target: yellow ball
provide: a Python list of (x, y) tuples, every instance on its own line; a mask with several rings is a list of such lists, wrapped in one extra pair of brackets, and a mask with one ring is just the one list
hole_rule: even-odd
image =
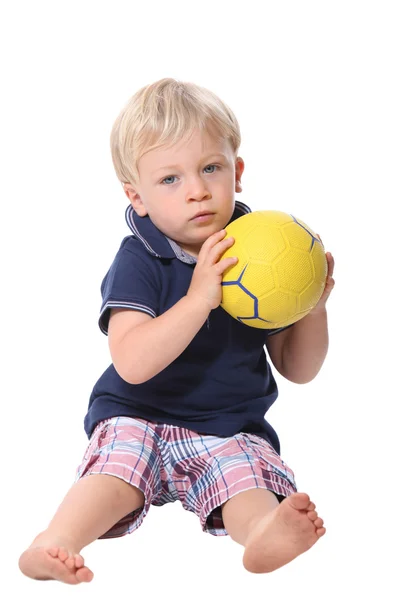
[(243, 323), (252, 327), (266, 329), (278, 328), (294, 323), (309, 313), (319, 300), (325, 287), (327, 272), (327, 262), (323, 245), (314, 232), (304, 223), (294, 216), (280, 211), (267, 210), (249, 213), (232, 222), (226, 227), (227, 237), (231, 236), (235, 237), (235, 244), (225, 252), (221, 258), (236, 256), (239, 262), (225, 271), (222, 282), (222, 299), (221, 306), (233, 317)]

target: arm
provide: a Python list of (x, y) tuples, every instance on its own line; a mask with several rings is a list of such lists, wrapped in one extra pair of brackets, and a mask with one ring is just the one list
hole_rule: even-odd
[(185, 296), (167, 311), (158, 317), (154, 318), (144, 313), (132, 310), (118, 309), (112, 309), (109, 325), (109, 346), (114, 366), (121, 377), (129, 383), (136, 384), (143, 383), (164, 369), (180, 355), (192, 340), (204, 323), (210, 311), (209, 306), (196, 297), (192, 298)]
[(272, 362), (279, 373), (287, 379), (295, 383), (306, 383), (312, 380), (318, 373), (326, 357), (328, 346), (327, 314), (326, 309), (315, 314), (311, 312), (287, 330), (267, 338), (266, 346)]
[(187, 294), (166, 312), (154, 318), (144, 313), (132, 310), (120, 309), (113, 309), (109, 324), (109, 345), (114, 367), (122, 378), (129, 383), (134, 384), (142, 383), (152, 378), (174, 361), (186, 348), (205, 322), (211, 310), (217, 308), (221, 302), (222, 288), (221, 284), (223, 272), (237, 261), (233, 256), (219, 260), (226, 249), (234, 243), (233, 238), (226, 238), (226, 232), (222, 230), (209, 237), (204, 243), (199, 253), (198, 259)]
[(269, 355), (274, 366), (282, 376), (295, 383), (306, 383), (314, 379), (320, 370), (327, 354), (329, 341), (327, 318), (326, 303), (335, 283), (332, 277), (334, 266), (334, 260), (331, 254), (327, 253), (328, 270), (326, 286), (319, 302), (309, 314), (298, 321), (290, 328), (267, 338), (266, 344)]

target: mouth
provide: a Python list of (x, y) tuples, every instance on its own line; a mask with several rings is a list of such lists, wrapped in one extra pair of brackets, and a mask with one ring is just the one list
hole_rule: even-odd
[(204, 221), (209, 219), (213, 217), (215, 213), (214, 213), (207, 211), (203, 211), (198, 213), (191, 219), (189, 220), (196, 221)]

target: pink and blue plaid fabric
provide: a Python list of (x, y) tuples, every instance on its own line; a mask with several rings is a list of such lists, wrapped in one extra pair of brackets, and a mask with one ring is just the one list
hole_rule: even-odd
[(118, 477), (141, 490), (145, 498), (145, 505), (117, 522), (102, 538), (118, 537), (132, 532), (140, 526), (151, 505), (159, 506), (180, 500), (184, 509), (195, 513), (199, 518), (202, 529), (213, 535), (227, 535), (222, 518), (221, 505), (240, 492), (255, 488), (263, 488), (274, 492), (280, 500), (297, 491), (293, 471), (286, 465), (268, 442), (255, 434), (242, 433), (226, 438), (202, 434), (178, 426), (153, 423), (145, 420), (125, 417), (115, 417), (99, 423), (92, 435), (82, 463), (78, 469), (76, 479), (95, 474), (106, 474)]

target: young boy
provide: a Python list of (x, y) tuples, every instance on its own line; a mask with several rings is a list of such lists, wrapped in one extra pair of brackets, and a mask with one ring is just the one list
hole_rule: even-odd
[(21, 572), (35, 579), (55, 579), (72, 584), (91, 581), (93, 576), (79, 552), (96, 539), (121, 536), (138, 529), (150, 507), (180, 500), (184, 508), (198, 514), (203, 530), (214, 535), (228, 535), (244, 547), (243, 564), (248, 571), (258, 573), (274, 571), (311, 547), (326, 531), (307, 493), (297, 493), (293, 473), (280, 457), (279, 437), (263, 417), (277, 397), (277, 388), (265, 355), (264, 344), (277, 371), (292, 382), (305, 383), (314, 378), (322, 366), (328, 347), (326, 302), (333, 286), (333, 257), (327, 252), (328, 274), (325, 291), (318, 305), (306, 317), (289, 327), (271, 331), (252, 328), (237, 322), (220, 307), (222, 275), (237, 259), (219, 259), (234, 240), (226, 237), (225, 225), (251, 210), (233, 198), (240, 191), (244, 162), (238, 155), (241, 131), (231, 110), (214, 94), (193, 84), (164, 79), (138, 91), (116, 120), (110, 137), (115, 171), (130, 202), (125, 216), (133, 234), (125, 238), (102, 284), (101, 330), (108, 335), (112, 363), (93, 388), (84, 425), (90, 441), (75, 482), (47, 528), (20, 557)]

